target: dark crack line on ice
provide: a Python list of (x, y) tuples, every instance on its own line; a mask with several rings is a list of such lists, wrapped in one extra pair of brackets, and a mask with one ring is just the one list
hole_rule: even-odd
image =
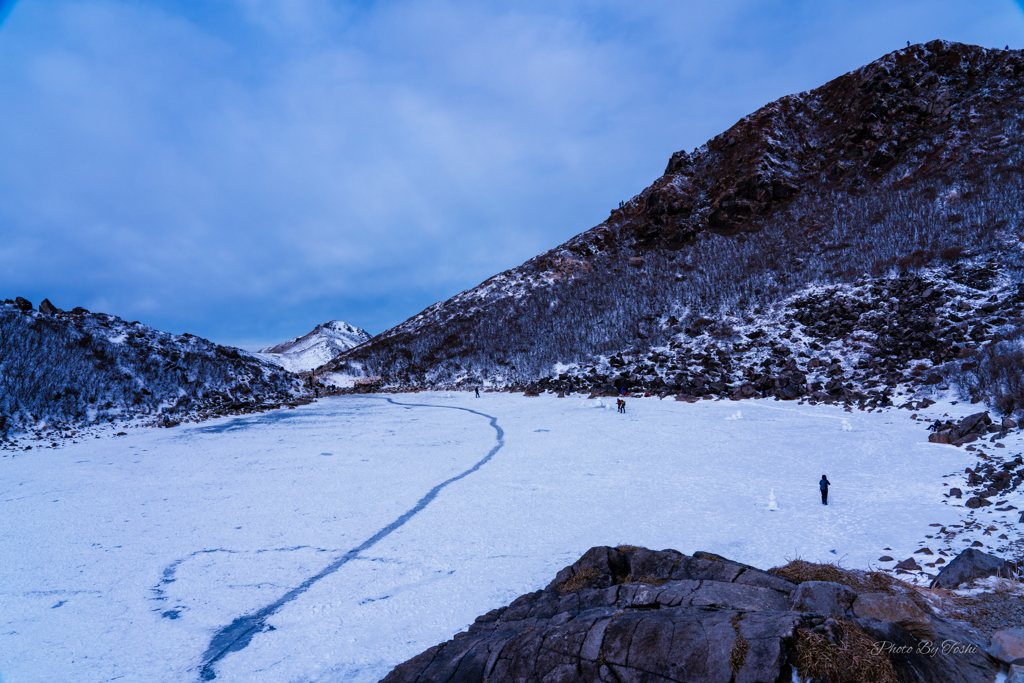
[(324, 569), (289, 591), (277, 600), (248, 615), (241, 616), (215, 634), (203, 656), (203, 662), (199, 670), (201, 680), (211, 680), (217, 678), (213, 667), (228, 654), (239, 651), (247, 647), (256, 634), (266, 629), (265, 621), (285, 605), (303, 594), (318, 581), (332, 574), (402, 526), (431, 503), (444, 488), (474, 473), (493, 458), (504, 445), (504, 432), (498, 424), (497, 418), (475, 410), (453, 406), (399, 403), (387, 397), (387, 402), (396, 406), (434, 408), (464, 411), (489, 419), (490, 425), (496, 431), (496, 444), (484, 457), (467, 470), (435, 486), (409, 510), (358, 546), (347, 552)]

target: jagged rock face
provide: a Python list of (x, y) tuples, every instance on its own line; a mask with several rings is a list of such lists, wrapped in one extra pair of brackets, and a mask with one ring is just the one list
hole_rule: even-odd
[(334, 362), (337, 367), (355, 363), (395, 384), (491, 380), (518, 384), (549, 373), (553, 364), (575, 362), (629, 348), (642, 349), (665, 343), (683, 330), (710, 324), (723, 312), (749, 310), (778, 299), (810, 282), (851, 281), (864, 272), (883, 273), (892, 266), (913, 268), (987, 244), (999, 231), (1018, 224), (1023, 131), (1018, 115), (1024, 93), (1024, 57), (1019, 53), (938, 41), (897, 51), (812, 91), (785, 97), (755, 112), (692, 153), (674, 153), (663, 176), (597, 226), (554, 249), (427, 310)]
[(204, 408), (258, 404), (268, 400), (278, 402), (289, 397), (298, 378), (237, 348), (225, 347), (188, 334), (176, 335), (160, 332), (148, 326), (79, 308), (67, 314), (49, 305), (47, 313), (38, 313), (15, 302), (0, 303), (0, 432), (32, 425), (43, 419), (79, 423), (143, 415), (184, 413)]
[[(697, 683), (773, 682), (794, 680), (792, 668), (802, 661), (799, 649), (815, 639), (825, 647), (847, 648), (845, 657), (854, 662), (848, 644), (861, 637), (869, 646), (874, 640), (913, 646), (897, 655), (875, 655), (874, 670), (890, 676), (871, 680), (966, 683), (994, 678), (1000, 665), (982, 651), (976, 636), (942, 620), (904, 595), (856, 592), (840, 584), (812, 581), (798, 585), (769, 573), (706, 552), (688, 556), (672, 550), (596, 547), (559, 573), (545, 589), (521, 596), (507, 606), (484, 614), (466, 631), (396, 667), (382, 683), (510, 683), (514, 681), (599, 681), (603, 682), (682, 681)], [(946, 638), (974, 647), (974, 652), (921, 654), (919, 637), (939, 642)], [(859, 654), (863, 659), (871, 649), (863, 646)]]

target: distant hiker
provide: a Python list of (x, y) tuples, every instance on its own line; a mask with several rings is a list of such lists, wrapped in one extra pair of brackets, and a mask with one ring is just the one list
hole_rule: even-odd
[(620, 398), (621, 399), (617, 399), (618, 412), (621, 413), (625, 413), (626, 411), (626, 405), (625, 401)]
[(625, 386), (623, 386), (620, 390), (620, 394), (621, 396), (625, 396), (627, 392)]
[(910, 47), (910, 41), (907, 41), (907, 47)]
[(474, 387), (475, 394), (475, 398), (480, 398), (480, 396), (479, 387)]
[(827, 479), (826, 475), (823, 474), (821, 479), (819, 482), (819, 486), (821, 494), (822, 502), (825, 505), (827, 505), (828, 489), (830, 483)]
[(941, 421), (937, 419), (927, 430), (935, 432), (939, 430), (943, 425)]

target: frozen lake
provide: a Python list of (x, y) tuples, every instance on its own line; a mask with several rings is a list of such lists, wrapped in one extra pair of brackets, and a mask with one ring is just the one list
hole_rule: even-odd
[[(626, 415), (615, 414), (614, 401), (586, 399), (437, 393), (327, 398), (310, 406), (165, 430), (131, 429), (128, 435), (0, 459), (0, 677), (6, 683), (215, 680), (234, 682), (377, 681), (398, 663), (465, 628), (474, 617), (544, 585), (591, 546), (629, 544), (691, 553), (703, 549), (766, 569), (796, 557), (865, 568), (882, 554), (909, 557), (934, 523), (955, 523), (965, 510), (943, 503), (944, 482), (956, 487), (963, 480), (944, 477), (976, 462), (969, 452), (926, 443), (927, 431), (904, 412), (846, 413), (839, 408), (767, 401), (706, 401), (690, 404), (653, 398), (629, 401)], [(833, 484), (828, 507), (821, 505), (816, 482), (824, 472)], [(766, 509), (773, 488), (780, 510)]]

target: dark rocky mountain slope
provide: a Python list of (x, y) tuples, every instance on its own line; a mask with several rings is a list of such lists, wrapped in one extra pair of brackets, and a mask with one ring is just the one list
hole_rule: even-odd
[(290, 398), (300, 379), (278, 367), (239, 349), (222, 346), (189, 334), (177, 335), (160, 332), (146, 325), (79, 308), (65, 313), (44, 300), (37, 312), (27, 300), (20, 298), (0, 303), (0, 435), (46, 422), (95, 423), (147, 415), (174, 416), (206, 409), (228, 409)]
[[(814, 90), (782, 98), (758, 110), (691, 153), (673, 153), (663, 176), (600, 224), (561, 245), (417, 315), (341, 356), (320, 370), (382, 376), (384, 384), (422, 386), (485, 382), (519, 387), (538, 380), (599, 387), (617, 378), (648, 389), (669, 385), (686, 391), (688, 364), (734, 356), (736, 347), (759, 350), (758, 365), (782, 344), (793, 357), (837, 341), (853, 349), (859, 317), (872, 308), (879, 319), (860, 341), (903, 347), (881, 349), (883, 372), (894, 376), (911, 369), (904, 364), (919, 357), (923, 338), (938, 339), (937, 355), (925, 347), (928, 365), (939, 363), (976, 344), (973, 338), (958, 346), (940, 333), (958, 325), (958, 335), (986, 340), (1007, 332), (988, 324), (963, 326), (962, 307), (1013, 306), (1022, 272), (1021, 225), (1024, 53), (936, 41), (899, 50)], [(823, 334), (792, 348), (787, 331), (799, 325)], [(770, 340), (741, 336), (743, 326), (776, 329)], [(727, 373), (719, 393), (735, 391), (739, 377)], [(905, 319), (899, 330), (884, 318), (894, 310)], [(858, 281), (873, 303), (846, 290)], [(788, 309), (796, 297), (805, 300), (798, 310)], [(839, 310), (822, 302), (842, 298)], [(935, 315), (944, 305), (954, 318)], [(780, 368), (792, 359), (776, 353)], [(773, 385), (781, 372), (766, 374)]]

